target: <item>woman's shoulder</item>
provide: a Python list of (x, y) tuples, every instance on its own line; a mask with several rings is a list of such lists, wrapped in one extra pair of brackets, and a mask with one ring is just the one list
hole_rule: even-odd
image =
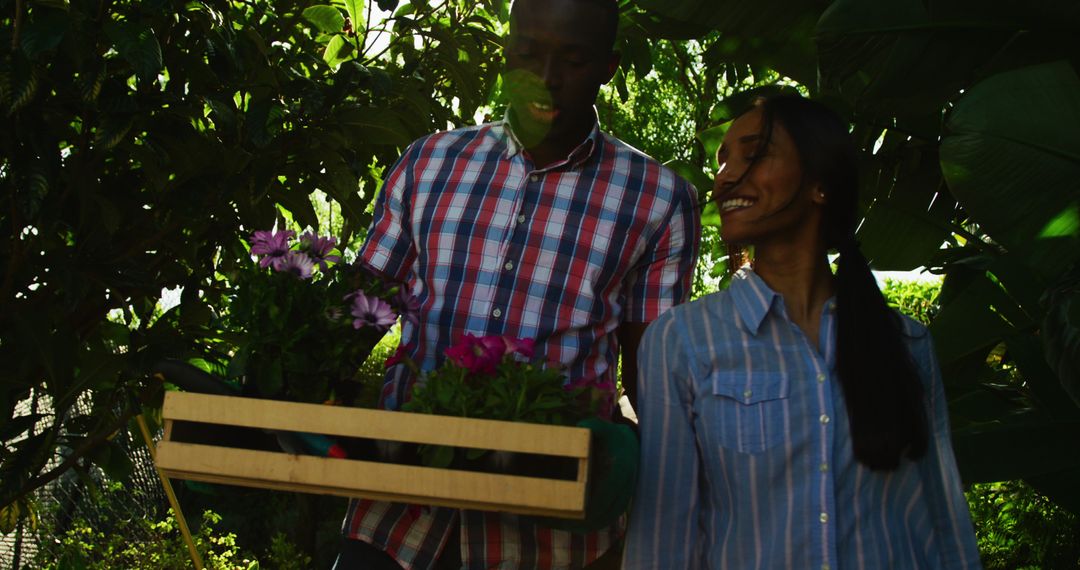
[(643, 342), (663, 343), (680, 342), (687, 339), (702, 338), (705, 329), (735, 323), (733, 306), (729, 293), (725, 290), (712, 293), (673, 307), (665, 312), (647, 327)]

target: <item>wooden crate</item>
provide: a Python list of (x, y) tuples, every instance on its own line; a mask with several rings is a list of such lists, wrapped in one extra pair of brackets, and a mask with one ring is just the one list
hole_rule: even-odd
[[(429, 415), (168, 391), (164, 405), (165, 435), (157, 445), (156, 464), (168, 476), (174, 478), (290, 491), (565, 518), (584, 519), (590, 435), (587, 429)], [(571, 458), (577, 465), (577, 480), (551, 479), (538, 476), (506, 475), (352, 459), (332, 458), (174, 441), (174, 421), (277, 430), (423, 444), (455, 446)]]

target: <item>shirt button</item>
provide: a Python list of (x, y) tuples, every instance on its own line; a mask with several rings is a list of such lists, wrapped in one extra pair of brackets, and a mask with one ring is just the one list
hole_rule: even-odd
[(820, 519), (821, 523), (827, 523), (829, 518), (828, 514), (824, 512), (820, 514)]
[(526, 221), (526, 217), (524, 214), (520, 214), (517, 218), (518, 224), (523, 223)]
[(830, 568), (829, 564), (825, 563), (827, 564), (822, 564), (821, 569), (822, 570), (830, 570)]
[(535, 182), (537, 182), (538, 181), (540, 177), (536, 174), (532, 174), (530, 177), (530, 181)]
[(824, 414), (823, 413), (820, 417), (820, 423), (825, 424), (829, 423), (830, 419), (828, 415)]
[(828, 471), (828, 464), (823, 462), (819, 466), (819, 467), (820, 472), (824, 472), (823, 473)]
[(752, 391), (750, 390), (746, 390), (743, 392), (743, 396), (748, 399), (751, 398), (752, 394)]
[(504, 268), (508, 271), (513, 269), (514, 265), (512, 261), (508, 261), (504, 266)]
[(501, 309), (497, 308), (495, 308), (491, 313), (493, 317), (497, 318), (501, 317), (502, 313)]
[(818, 374), (816, 378), (819, 383), (823, 383), (826, 379), (826, 376), (823, 374)]

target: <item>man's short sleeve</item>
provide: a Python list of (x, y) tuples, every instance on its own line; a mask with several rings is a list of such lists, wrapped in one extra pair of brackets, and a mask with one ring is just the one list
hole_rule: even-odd
[(413, 182), (413, 172), (416, 150), (420, 145), (414, 142), (401, 156), (392, 167), (384, 181), (375, 205), (373, 218), (366, 238), (359, 253), (358, 261), (384, 275), (403, 282), (408, 275), (409, 268), (416, 256), (409, 215)]
[(689, 299), (694, 269), (697, 261), (701, 230), (695, 189), (676, 175), (672, 201), (664, 220), (650, 239), (645, 252), (626, 281), (624, 314), (622, 320), (629, 322), (651, 322), (672, 307)]

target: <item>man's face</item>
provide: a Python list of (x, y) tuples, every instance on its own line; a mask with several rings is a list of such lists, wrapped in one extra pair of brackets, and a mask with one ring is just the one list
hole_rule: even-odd
[(544, 140), (563, 141), (564, 137), (576, 135), (593, 121), (593, 108), (600, 86), (610, 80), (617, 62), (604, 31), (606, 14), (602, 8), (590, 3), (571, 0), (516, 0), (511, 17), (511, 30), (505, 52), (507, 72), (504, 76), (504, 85), (509, 95), (517, 135), (527, 147)]

